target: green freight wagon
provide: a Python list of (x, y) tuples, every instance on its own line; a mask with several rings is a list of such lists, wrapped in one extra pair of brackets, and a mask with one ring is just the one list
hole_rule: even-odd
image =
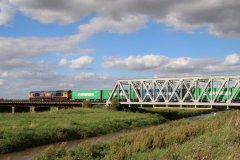
[(75, 90), (73, 91), (72, 92), (72, 99), (75, 100), (89, 100), (100, 101), (101, 99), (101, 91), (99, 90)]
[[(213, 88), (213, 92), (212, 94), (212, 89), (210, 88), (206, 88), (205, 92), (202, 95), (203, 89), (201, 88), (197, 88), (197, 89), (196, 93), (193, 88), (193, 94), (196, 99), (198, 99), (200, 96), (200, 100), (204, 101), (208, 101), (208, 96), (210, 100), (211, 98), (212, 100), (212, 95), (214, 98), (219, 90), (219, 88)], [(220, 92), (217, 98), (219, 100), (226, 100), (227, 98), (227, 89), (223, 88)]]
[[(194, 88), (193, 90), (192, 88), (192, 92), (194, 96), (194, 97), (198, 99), (200, 97), (200, 101), (201, 100), (205, 101), (208, 100), (207, 95), (207, 93), (210, 99), (211, 99), (212, 95), (215, 99), (215, 97), (217, 94), (219, 90), (219, 88), (213, 88), (213, 95), (212, 94), (211, 88), (206, 88), (205, 92), (203, 94), (202, 93), (203, 91), (203, 89), (201, 88), (197, 88), (196, 93)], [(228, 93), (226, 88), (222, 88), (220, 92), (217, 97), (217, 100), (224, 101), (228, 99)], [(240, 100), (240, 91), (238, 91), (238, 92), (234, 97), (234, 99), (239, 100)], [(229, 92), (229, 96), (233, 96), (231, 95), (235, 92), (235, 88), (230, 88)], [(201, 94), (203, 95), (201, 97), (200, 96)]]
[[(234, 98), (235, 100), (240, 101), (240, 90), (238, 90)], [(231, 92), (233, 93), (237, 90), (235, 88), (231, 88), (232, 91)]]
[(104, 90), (100, 91), (102, 92), (102, 100), (108, 100), (108, 99), (110, 96), (112, 92), (112, 90)]
[[(136, 94), (132, 89), (131, 93), (130, 98), (133, 100), (137, 99), (137, 95)], [(126, 98), (123, 92), (121, 90), (120, 93), (119, 99), (123, 100), (127, 99)], [(128, 93), (130, 91), (127, 90), (124, 92)]]

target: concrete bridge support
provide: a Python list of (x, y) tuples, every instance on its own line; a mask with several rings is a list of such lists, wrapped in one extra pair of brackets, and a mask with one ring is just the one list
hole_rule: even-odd
[(57, 111), (61, 108), (58, 107), (50, 107), (50, 111)]
[(15, 113), (15, 106), (12, 106), (11, 109), (12, 109), (12, 113)]
[(34, 113), (35, 111), (35, 107), (34, 106), (30, 106), (30, 108), (29, 106), (30, 112)]

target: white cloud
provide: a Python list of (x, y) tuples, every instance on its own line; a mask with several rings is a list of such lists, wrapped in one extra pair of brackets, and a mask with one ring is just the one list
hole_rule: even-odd
[(0, 72), (0, 77), (3, 78), (8, 76), (8, 72), (4, 71), (2, 72)]
[(49, 0), (45, 1), (43, 0), (39, 1), (29, 0), (10, 0), (11, 3), (17, 6), (18, 10), (22, 12), (26, 15), (42, 22), (43, 23), (60, 23), (64, 24), (73, 22), (82, 18), (90, 13), (94, 12), (96, 8), (103, 5), (102, 2), (100, 2), (96, 0), (70, 0), (66, 1), (62, 0)]
[(137, 56), (129, 56), (129, 57), (125, 59), (115, 58), (105, 58), (103, 64), (102, 63), (103, 68), (125, 68), (131, 70), (149, 70), (157, 68), (164, 64), (167, 60), (168, 58), (164, 56), (149, 54), (151, 55)]
[(47, 52), (60, 51), (70, 50), (75, 48), (78, 41), (73, 39), (70, 35), (70, 37), (49, 38), (28, 37), (12, 38), (0, 38), (0, 58), (3, 59), (28, 57), (32, 57), (41, 54), (46, 54)]
[(65, 60), (64, 58), (60, 60), (58, 64), (62, 66), (67, 65), (68, 62), (66, 58)]
[[(94, 13), (97, 17), (113, 19), (119, 21), (124, 17), (127, 17), (133, 15), (144, 15), (150, 19), (173, 27), (177, 29), (186, 31), (188, 32), (201, 27), (206, 27), (209, 34), (226, 37), (240, 37), (240, 19), (238, 18), (240, 15), (240, 9), (239, 11), (240, 4), (239, 0), (162, 0), (116, 0), (112, 1), (104, 0), (67, 0), (69, 1), (57, 0), (40, 1), (32, 0), (8, 0), (10, 1), (4, 0), (6, 6), (15, 6), (16, 9), (26, 15), (43, 23), (61, 23), (65, 24), (74, 22), (79, 20), (86, 16)], [(14, 12), (10, 13), (7, 11), (4, 17), (10, 16), (4, 19), (2, 23), (7, 23), (12, 16)], [(133, 28), (139, 27), (140, 24), (134, 24), (133, 22), (129, 28)], [(130, 32), (127, 27), (123, 32)], [(105, 25), (109, 25), (107, 21)]]
[(4, 83), (4, 82), (1, 78), (0, 80), (0, 85), (1, 87)]
[(82, 56), (76, 59), (70, 60), (65, 59), (61, 59), (59, 63), (58, 64), (62, 66), (63, 66), (67, 65), (69, 68), (74, 69), (80, 69), (88, 65), (93, 63), (94, 59), (93, 57), (87, 56)]
[(145, 24), (146, 24), (147, 20), (146, 16), (140, 15), (127, 15), (129, 16), (124, 16), (119, 19), (114, 19), (110, 17), (97, 17), (92, 19), (89, 24), (81, 25), (79, 28), (80, 33), (82, 33), (88, 35), (88, 36), (98, 32), (106, 31), (109, 32), (130, 33), (134, 32), (140, 28)]
[(189, 65), (193, 59), (191, 58), (186, 58), (188, 57), (184, 58), (178, 58), (173, 60), (168, 63), (168, 67), (173, 68), (180, 68), (189, 66)]
[(0, 3), (0, 25), (4, 25), (8, 23), (9, 23), (9, 21), (13, 18), (15, 13), (15, 9), (11, 3), (7, 0), (1, 0)]
[(94, 57), (87, 56), (83, 56), (81, 57), (70, 61), (69, 68), (76, 69), (80, 69), (92, 63), (94, 59), (92, 58)]
[(234, 65), (240, 63), (240, 55), (236, 53), (228, 55), (227, 55), (225, 59), (225, 64)]
[(107, 58), (105, 57), (102, 64), (103, 68), (112, 69), (123, 69), (133, 71), (131, 70), (140, 71), (145, 71), (160, 72), (163, 74), (169, 74), (173, 75), (190, 73), (188, 74), (205, 74), (214, 73), (212, 74), (221, 73), (238, 73), (240, 67), (239, 58), (240, 54), (231, 54), (226, 56), (225, 60), (219, 57), (213, 58), (195, 58), (187, 57), (171, 58), (159, 55), (154, 55), (134, 56), (130, 56), (124, 59), (122, 58)]

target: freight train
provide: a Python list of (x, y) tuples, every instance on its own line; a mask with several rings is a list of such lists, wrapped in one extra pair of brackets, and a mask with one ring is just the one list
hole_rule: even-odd
[(69, 91), (63, 90), (60, 90), (56, 91), (33, 91), (29, 93), (29, 100), (32, 101), (62, 101), (60, 102), (69, 101), (82, 101), (86, 100), (93, 101), (106, 101), (109, 97), (112, 91), (110, 90), (72, 90), (74, 91), (68, 90)]
[[(112, 92), (112, 90), (72, 90), (74, 91), (68, 90), (69, 91), (63, 90), (60, 90), (56, 91), (34, 91), (29, 93), (29, 100), (32, 101), (81, 101), (81, 102), (85, 100), (97, 102), (106, 102), (110, 96)], [(206, 88), (205, 92), (203, 93), (202, 94), (203, 90), (202, 88), (196, 88), (198, 89), (193, 88), (191, 91), (192, 95), (193, 95), (194, 99), (199, 99), (199, 96), (202, 102), (206, 101), (213, 96), (214, 98), (218, 93), (217, 100), (220, 101), (225, 101), (229, 98), (227, 97), (232, 95), (236, 92), (234, 88), (230, 88), (228, 92), (226, 88), (223, 88), (219, 93), (219, 88), (213, 88), (213, 92), (212, 93), (211, 88)], [(137, 96), (135, 92), (131, 90), (130, 98), (131, 96), (131, 100), (137, 100)], [(237, 92), (234, 97), (234, 101), (240, 101), (240, 91), (237, 91)], [(124, 101), (126, 98), (122, 92), (120, 90), (119, 99), (120, 99)], [(148, 97), (146, 90), (142, 91), (143, 97), (147, 96)], [(165, 90), (165, 95), (171, 96), (171, 90), (167, 93)], [(160, 91), (156, 89), (154, 94), (156, 99), (157, 93)], [(171, 98), (176, 99), (176, 95)], [(177, 90), (176, 92), (180, 94), (180, 89), (179, 92)], [(184, 94), (187, 91), (183, 91)]]
[[(106, 102), (110, 96), (112, 91), (113, 90), (72, 90), (74, 91), (68, 90), (69, 91), (63, 90), (59, 90), (57, 91), (34, 91), (30, 92), (28, 96), (30, 101), (58, 101), (62, 102), (71, 101), (79, 101), (81, 102), (85, 100), (97, 102)], [(132, 91), (131, 96), (132, 99), (137, 99), (136, 93)], [(120, 91), (120, 96), (119, 98), (123, 100), (126, 99), (124, 95)]]

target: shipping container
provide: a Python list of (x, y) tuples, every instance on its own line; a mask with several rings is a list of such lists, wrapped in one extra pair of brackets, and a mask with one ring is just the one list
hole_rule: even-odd
[(101, 98), (101, 91), (99, 90), (73, 90), (72, 93), (72, 99), (75, 100), (100, 100)]
[[(222, 88), (220, 92), (219, 91), (219, 88), (213, 88), (213, 92), (212, 94), (211, 88), (206, 88), (205, 92), (202, 95), (203, 89), (201, 88), (197, 88), (197, 90), (195, 93), (195, 89), (192, 89), (192, 92), (195, 98), (198, 99), (200, 96), (200, 100), (204, 100), (204, 101), (208, 100), (208, 96), (210, 100), (213, 96), (214, 99), (216, 96), (217, 95), (217, 100), (224, 101), (228, 99), (228, 94), (229, 94), (230, 98), (235, 92), (235, 88), (230, 88), (229, 93), (228, 93), (227, 88)], [(233, 99), (239, 100), (240, 98), (240, 91), (237, 91), (237, 92), (234, 97)], [(217, 94), (218, 92), (219, 92), (218, 96)]]
[[(124, 100), (126, 99), (125, 94), (121, 91), (123, 90), (120, 90), (119, 95), (119, 99)], [(134, 100), (135, 99), (137, 99), (137, 95), (136, 94), (132, 89), (131, 92), (130, 98)], [(125, 90), (126, 94), (128, 95), (129, 94), (129, 90)]]
[(112, 90), (102, 90), (102, 100), (108, 100), (108, 99), (110, 96), (112, 92)]

